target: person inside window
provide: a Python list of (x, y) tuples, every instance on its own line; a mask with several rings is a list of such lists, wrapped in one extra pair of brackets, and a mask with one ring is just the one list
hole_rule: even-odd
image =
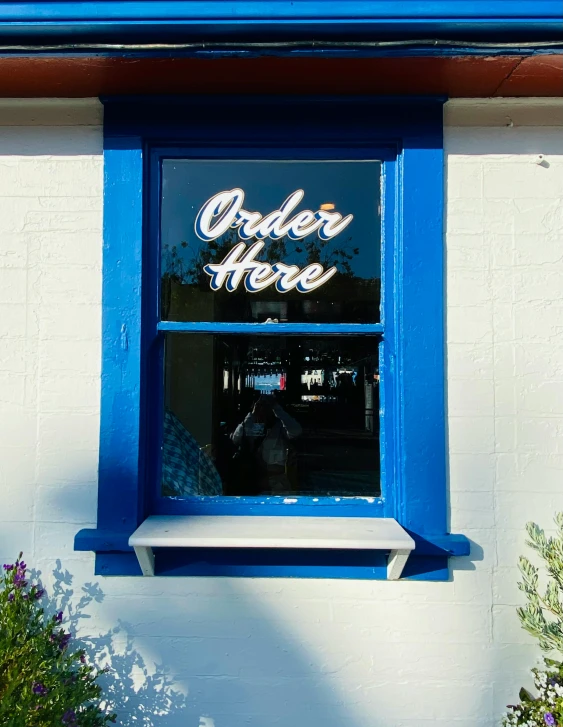
[(237, 448), (234, 460), (238, 463), (238, 470), (235, 476), (246, 490), (245, 494), (280, 494), (292, 491), (296, 486), (296, 468), (294, 463), (295, 457), (290, 441), (302, 434), (302, 426), (284, 410), (273, 395), (261, 395), (254, 405), (252, 410), (237, 427), (232, 435), (232, 440)]

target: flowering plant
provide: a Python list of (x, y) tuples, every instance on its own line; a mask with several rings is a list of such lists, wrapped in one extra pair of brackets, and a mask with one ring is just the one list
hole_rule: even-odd
[(533, 668), (534, 682), (538, 694), (534, 698), (526, 689), (522, 688), (519, 695), (520, 701), (519, 705), (509, 705), (510, 712), (503, 716), (503, 724), (507, 727), (519, 726), (526, 727), (557, 727), (563, 725), (563, 664), (544, 658), (545, 669)]
[(15, 564), (4, 564), (0, 579), (0, 725), (14, 727), (102, 727), (115, 720), (115, 716), (105, 708), (101, 699), (102, 690), (97, 680), (102, 671), (88, 664), (84, 650), (71, 648), (72, 635), (63, 628), (63, 612), (59, 611), (50, 617), (46, 617), (40, 603), (44, 596), (44, 588), (30, 582), (27, 567), (20, 554)]
[[(520, 557), (519, 564), (522, 580), (518, 585), (526, 596), (527, 604), (517, 610), (522, 627), (538, 639), (541, 649), (546, 652), (563, 654), (563, 512), (555, 516), (557, 531), (555, 537), (547, 537), (542, 529), (533, 523), (528, 523), (526, 527), (529, 538), (527, 543), (539, 556), (544, 564), (548, 579), (545, 591), (539, 588), (539, 569), (525, 557)], [(509, 706), (510, 712), (503, 716), (503, 725), (523, 727), (563, 727), (563, 663), (558, 660), (543, 658), (544, 669), (533, 669), (534, 681), (538, 694), (535, 698), (525, 689), (520, 690), (520, 704)]]

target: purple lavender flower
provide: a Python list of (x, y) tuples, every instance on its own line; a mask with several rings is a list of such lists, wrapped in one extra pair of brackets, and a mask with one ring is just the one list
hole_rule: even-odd
[(544, 714), (544, 718), (545, 724), (549, 727), (554, 727), (556, 724), (555, 718), (551, 712), (549, 712)]
[(14, 576), (14, 585), (18, 588), (22, 588), (26, 586), (27, 582), (25, 578), (25, 571), (23, 570), (17, 570)]
[(84, 653), (81, 653), (79, 658), (81, 663), (84, 664), (86, 664), (86, 658)]
[(43, 588), (39, 588), (35, 593), (35, 599), (39, 599), (44, 595), (45, 591)]
[(23, 561), (19, 563), (18, 566), (20, 570), (25, 571), (27, 568), (26, 564)]
[(58, 646), (61, 651), (65, 650), (67, 648), (68, 644), (72, 637), (73, 636), (69, 633), (63, 633), (60, 637), (59, 643)]
[(9, 602), (13, 602), (14, 598), (14, 593), (12, 592), (10, 592), (8, 596), (8, 600)]
[(4, 570), (7, 571), (11, 571), (14, 567), (14, 565), (12, 564), (4, 564), (3, 567)]
[(53, 620), (59, 623), (62, 622), (63, 616), (63, 612), (61, 611), (54, 616), (53, 615)]
[(34, 682), (32, 686), (32, 692), (37, 695), (42, 696), (46, 695), (48, 692), (48, 690), (42, 683), (38, 682)]
[(74, 710), (70, 709), (65, 712), (62, 717), (62, 723), (68, 727), (71, 727), (76, 724), (76, 714)]

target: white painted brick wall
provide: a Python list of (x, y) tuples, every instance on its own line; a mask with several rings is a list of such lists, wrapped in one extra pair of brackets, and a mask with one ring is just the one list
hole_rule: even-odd
[[(447, 105), (447, 317), (451, 527), (474, 541), (473, 557), (457, 561), (449, 583), (196, 579), (94, 579), (92, 556), (72, 551), (74, 532), (95, 522), (99, 400), (102, 187), (101, 112), (96, 101), (2, 101), (0, 109), (0, 558), (11, 559), (21, 547), (49, 584), (66, 569), (75, 577), (67, 585), (69, 602), (89, 601), (81, 632), (113, 643), (111, 661), (124, 686), (119, 699), (127, 725), (163, 704), (159, 684), (172, 699), (169, 716), (151, 715), (144, 724), (196, 727), (427, 727), (493, 727), (507, 702), (512, 701), (538, 653), (518, 624), (514, 605), (520, 602), (515, 564), (524, 547), (523, 524), (531, 517), (549, 526), (554, 510), (563, 509), (563, 132), (563, 106), (531, 99), (518, 102), (474, 101)], [(545, 154), (548, 167), (535, 164), (537, 154)]]

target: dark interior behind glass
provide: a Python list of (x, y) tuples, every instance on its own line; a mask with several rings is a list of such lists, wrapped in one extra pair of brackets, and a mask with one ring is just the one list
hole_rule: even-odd
[(327, 337), (214, 335), (171, 333), (165, 337), (165, 407), (162, 494), (171, 497), (238, 495), (379, 496), (379, 397), (378, 342), (376, 337), (350, 336)]

